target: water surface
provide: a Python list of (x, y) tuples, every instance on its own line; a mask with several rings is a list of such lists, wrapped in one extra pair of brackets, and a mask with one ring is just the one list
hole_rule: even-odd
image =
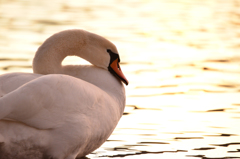
[[(215, 158), (219, 159), (240, 158), (240, 28), (240, 0), (143, 0), (139, 1), (115, 0), (80, 0), (55, 0), (51, 1), (45, 0), (38, 1), (34, 0), (0, 0), (0, 74), (11, 72), (32, 72), (31, 62), (36, 50), (46, 38), (59, 31), (67, 29), (80, 28), (102, 35), (116, 44), (121, 55), (122, 69), (131, 84), (126, 87), (127, 100), (125, 112), (116, 129), (107, 141), (98, 149), (86, 157), (92, 159), (97, 158), (101, 159), (108, 158), (125, 158), (134, 159), (147, 158), (156, 159), (160, 158), (167, 159), (202, 159)], [(75, 57), (66, 58), (63, 64), (77, 64), (85, 62)]]

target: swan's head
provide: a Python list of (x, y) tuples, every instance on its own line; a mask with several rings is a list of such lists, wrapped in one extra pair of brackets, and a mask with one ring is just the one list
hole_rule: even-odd
[(102, 68), (107, 70), (111, 73), (118, 78), (127, 85), (128, 85), (128, 81), (124, 75), (121, 70), (120, 64), (120, 59), (116, 46), (108, 40), (96, 34), (84, 31), (85, 37), (84, 39), (86, 40), (83, 46), (80, 54), (83, 55), (87, 56), (85, 57), (81, 56), (90, 62), (94, 65)]

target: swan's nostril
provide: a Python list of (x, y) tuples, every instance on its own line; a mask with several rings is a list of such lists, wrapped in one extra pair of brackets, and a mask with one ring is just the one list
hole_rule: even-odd
[(119, 63), (117, 63), (117, 66), (120, 71), (121, 69)]

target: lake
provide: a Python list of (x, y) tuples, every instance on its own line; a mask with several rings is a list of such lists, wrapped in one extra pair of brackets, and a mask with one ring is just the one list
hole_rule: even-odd
[[(129, 82), (126, 91), (127, 100), (124, 114), (115, 130), (108, 140), (98, 149), (86, 157), (90, 159), (120, 158), (133, 159), (220, 159), (240, 158), (240, 0), (98, 0), (51, 0), (0, 0), (0, 74), (12, 72), (32, 72), (32, 60), (35, 52), (45, 39), (57, 32), (67, 29), (80, 28), (104, 36), (115, 44), (120, 52), (122, 69)], [(80, 64), (86, 62), (76, 57), (67, 57), (62, 64)]]

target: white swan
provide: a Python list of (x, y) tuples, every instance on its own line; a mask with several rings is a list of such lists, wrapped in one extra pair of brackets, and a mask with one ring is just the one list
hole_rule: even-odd
[[(75, 29), (63, 31), (53, 35), (42, 44), (37, 51), (33, 61), (33, 69), (34, 73), (15, 73), (5, 74), (0, 76), (0, 159), (22, 159), (27, 158), (36, 159), (41, 158), (48, 159), (71, 159), (84, 156), (101, 146), (107, 139), (113, 131), (122, 115), (125, 105), (125, 90), (121, 81), (127, 85), (128, 83), (119, 66), (119, 57), (118, 52), (114, 44), (102, 37), (92, 33), (82, 30)], [(62, 66), (61, 62), (67, 55), (76, 55), (89, 61), (94, 65), (88, 66)]]

